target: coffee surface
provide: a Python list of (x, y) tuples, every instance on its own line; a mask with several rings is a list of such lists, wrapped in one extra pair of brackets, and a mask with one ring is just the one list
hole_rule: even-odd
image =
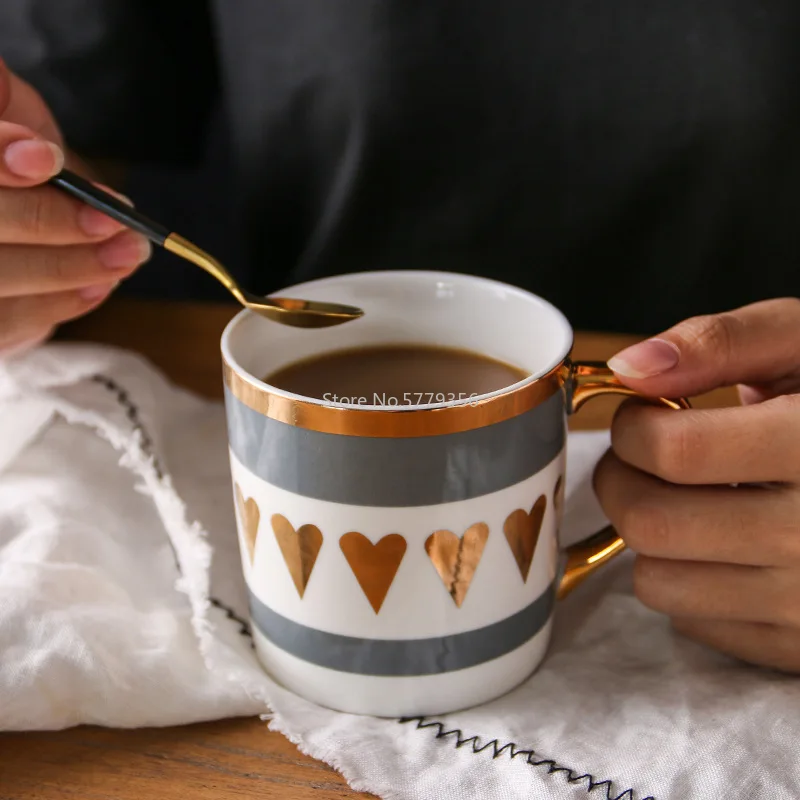
[(382, 345), (348, 349), (322, 354), (294, 363), (265, 377), (265, 382), (284, 391), (329, 402), (362, 405), (408, 406), (457, 401), (502, 389), (527, 377), (529, 372), (471, 351), (453, 348), (413, 345)]

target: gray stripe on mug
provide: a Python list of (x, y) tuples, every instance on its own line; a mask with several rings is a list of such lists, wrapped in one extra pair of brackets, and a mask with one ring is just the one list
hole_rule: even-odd
[(323, 433), (293, 426), (267, 417), (243, 404), (226, 389), (225, 397), (230, 445), (235, 456), (248, 470), (272, 485), (306, 497), (352, 505), (390, 507), (411, 507), (459, 501), (488, 494), (518, 483), (541, 470), (561, 451), (565, 439), (563, 394), (558, 392), (536, 407), (513, 418), (482, 428), (450, 434), (407, 438), (362, 437)]
[(555, 595), (552, 585), (530, 605), (506, 619), (475, 630), (439, 637), (402, 640), (368, 639), (339, 635), (314, 629), (288, 619), (272, 610), (250, 592), (251, 619), (256, 628), (277, 647), (310, 663), (342, 672), (378, 676), (419, 676), (445, 673), (478, 665), (509, 653), (527, 642), (543, 628), (552, 613)]

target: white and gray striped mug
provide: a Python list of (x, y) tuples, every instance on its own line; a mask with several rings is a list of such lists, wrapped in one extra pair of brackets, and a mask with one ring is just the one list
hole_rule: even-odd
[[(284, 290), (282, 294), (352, 304), (366, 311), (360, 319), (327, 330), (292, 329), (243, 311), (225, 328), (222, 345), (231, 466), (242, 563), (249, 594), (251, 624), (258, 657), (268, 673), (283, 686), (321, 705), (351, 713), (390, 717), (443, 713), (482, 703), (509, 691), (532, 673), (544, 657), (550, 635), (555, 600), (625, 547), (611, 528), (560, 555), (557, 538), (564, 486), (566, 417), (592, 396), (610, 393), (635, 394), (619, 384), (605, 365), (572, 363), (572, 329), (560, 311), (536, 295), (492, 280), (450, 273), (409, 271), (360, 273), (323, 279)], [(530, 376), (509, 387), (489, 394), (424, 405), (345, 405), (294, 395), (266, 384), (262, 378), (293, 362), (332, 351), (382, 343), (435, 345), (467, 349), (524, 369)], [(658, 399), (675, 409), (686, 402)]]

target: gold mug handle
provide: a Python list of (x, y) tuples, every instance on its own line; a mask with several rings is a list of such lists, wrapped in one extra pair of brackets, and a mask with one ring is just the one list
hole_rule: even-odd
[[(567, 372), (565, 383), (568, 413), (576, 413), (587, 401), (602, 395), (619, 395), (639, 397), (650, 402), (676, 410), (691, 408), (687, 398), (670, 399), (661, 397), (647, 397), (621, 383), (605, 362), (573, 362), (567, 361), (565, 365)], [(562, 599), (597, 569), (625, 550), (625, 545), (612, 525), (608, 525), (596, 534), (565, 549), (566, 563), (557, 591), (557, 599)]]

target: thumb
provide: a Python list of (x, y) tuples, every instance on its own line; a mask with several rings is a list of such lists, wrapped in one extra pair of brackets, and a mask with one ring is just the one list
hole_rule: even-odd
[(726, 313), (691, 318), (655, 337), (625, 349), (609, 360), (608, 364), (623, 383), (649, 396), (694, 396), (720, 387), (741, 384), (768, 386), (800, 375), (800, 298), (781, 298), (757, 303)]
[(0, 119), (27, 127), (43, 138), (63, 147), (63, 138), (56, 122), (43, 98), (34, 88), (12, 72), (6, 63), (0, 60)]

